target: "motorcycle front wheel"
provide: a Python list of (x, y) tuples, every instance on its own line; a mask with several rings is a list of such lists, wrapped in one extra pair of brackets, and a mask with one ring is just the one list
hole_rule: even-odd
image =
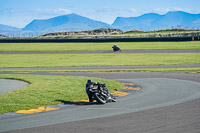
[(94, 97), (98, 103), (103, 104), (107, 103), (106, 102), (106, 98), (98, 93), (94, 93)]

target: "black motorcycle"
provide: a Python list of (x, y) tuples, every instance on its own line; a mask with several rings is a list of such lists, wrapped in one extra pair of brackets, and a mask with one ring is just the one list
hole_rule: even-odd
[(108, 102), (116, 102), (116, 98), (115, 98), (110, 94), (105, 85), (105, 83), (94, 83), (96, 84), (91, 84), (90, 89), (91, 92), (93, 96), (94, 100), (96, 100), (98, 103), (103, 104), (107, 103)]

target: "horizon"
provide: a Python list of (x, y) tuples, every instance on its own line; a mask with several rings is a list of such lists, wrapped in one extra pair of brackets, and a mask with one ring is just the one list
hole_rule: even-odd
[(161, 15), (165, 14), (170, 11), (181, 11), (193, 14), (200, 14), (200, 10), (198, 5), (200, 4), (200, 0), (164, 0), (166, 1), (158, 0), (108, 0), (78, 0), (50, 0), (52, 1), (46, 0), (16, 0), (0, 0), (0, 24), (11, 26), (19, 28), (23, 28), (32, 21), (36, 19), (41, 20), (48, 19), (59, 16), (71, 14), (76, 14), (87, 18), (106, 23), (111, 25), (117, 17), (137, 17), (143, 15), (143, 14), (154, 13)]

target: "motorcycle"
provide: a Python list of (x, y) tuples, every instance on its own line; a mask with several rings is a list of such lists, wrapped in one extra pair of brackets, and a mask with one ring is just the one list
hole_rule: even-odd
[(113, 52), (115, 52), (120, 51), (121, 53), (121, 49), (117, 46), (113, 46), (112, 49), (113, 47)]
[(94, 83), (96, 84), (91, 84), (90, 87), (90, 92), (92, 93), (94, 100), (96, 100), (98, 103), (103, 104), (107, 103), (108, 102), (115, 102), (117, 101), (116, 98), (114, 98), (112, 94), (111, 95), (105, 85), (105, 83)]

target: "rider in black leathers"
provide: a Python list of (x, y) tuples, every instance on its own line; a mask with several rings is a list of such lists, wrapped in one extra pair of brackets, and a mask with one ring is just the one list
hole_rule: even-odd
[(90, 102), (92, 102), (93, 101), (91, 89), (90, 91), (90, 85), (94, 85), (95, 83), (91, 81), (93, 80), (88, 80), (86, 84), (86, 92), (88, 96)]
[[(90, 89), (90, 85), (93, 85), (97, 83), (93, 82), (91, 81), (93, 80), (88, 80), (86, 84), (86, 92), (88, 96), (90, 102), (94, 101), (93, 100), (93, 96), (92, 93)], [(106, 90), (111, 97), (111, 95), (109, 91), (105, 86), (104, 89), (105, 90)]]

